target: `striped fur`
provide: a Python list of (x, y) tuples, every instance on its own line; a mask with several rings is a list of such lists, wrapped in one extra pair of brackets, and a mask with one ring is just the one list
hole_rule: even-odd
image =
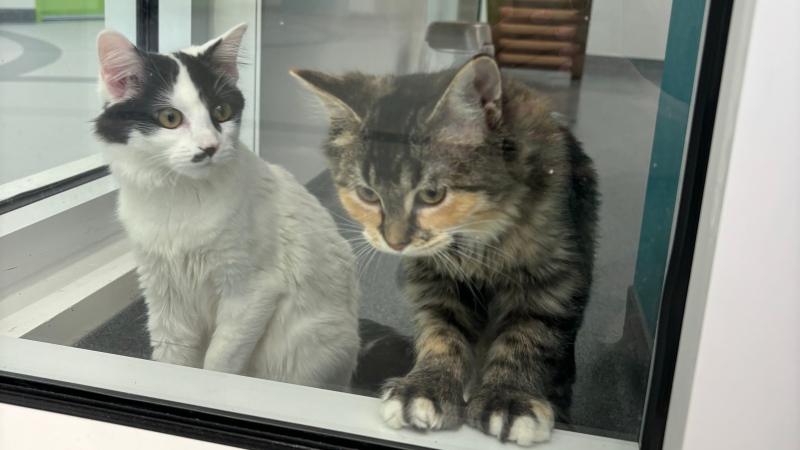
[[(293, 71), (318, 95), (331, 113), (331, 127), (325, 150), (345, 208), (365, 227), (364, 235), (377, 249), (402, 254), (407, 282), (406, 293), (416, 312), (416, 364), (406, 377), (390, 380), (384, 390), (383, 416), (388, 425), (432, 429), (457, 427), (463, 420), (487, 433), (525, 445), (548, 439), (555, 420), (568, 421), (575, 370), (575, 340), (589, 295), (594, 258), (598, 200), (594, 165), (574, 136), (556, 120), (545, 98), (512, 79), (502, 76), (492, 59), (483, 55), (457, 71), (390, 77), (350, 74), (340, 77), (305, 71)], [(419, 203), (420, 190), (447, 187), (447, 194), (439, 206)], [(363, 202), (354, 192), (360, 187), (368, 187), (381, 197), (378, 203)], [(395, 242), (402, 233), (407, 241)]]

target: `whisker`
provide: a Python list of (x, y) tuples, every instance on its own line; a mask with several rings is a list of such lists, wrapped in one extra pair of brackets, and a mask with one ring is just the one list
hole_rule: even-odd
[(499, 270), (471, 256), (466, 253), (459, 250), (459, 249), (454, 248), (450, 249), (458, 254), (458, 255), (484, 267), (490, 271), (494, 273), (502, 276), (516, 285), (521, 288), (523, 287), (519, 282), (513, 279)]
[(442, 254), (442, 258), (450, 262), (453, 266), (462, 276), (464, 282), (475, 300), (475, 304), (473, 306), (473, 314), (476, 313), (476, 307), (479, 300), (485, 307), (485, 300), (473, 280), (458, 263), (453, 260), (451, 256), (446, 254)]
[(358, 226), (363, 226), (363, 225), (349, 217), (345, 216), (343, 216), (329, 209), (328, 212), (332, 215), (337, 217), (343, 220), (348, 223), (355, 224), (360, 225)]
[(295, 235), (299, 236), (317, 233), (322, 232), (335, 231), (339, 231), (360, 232), (364, 229), (349, 228), (343, 227), (337, 227), (333, 228), (315, 229), (316, 230), (300, 233), (296, 233)]
[[(381, 260), (384, 253), (385, 252), (379, 251), (378, 254), (378, 260), (376, 264), (377, 267), (380, 267)], [(375, 283), (377, 279), (377, 270), (375, 270), (373, 274), (373, 283)]]
[[(358, 249), (355, 253), (353, 258), (353, 262), (361, 262), (364, 256), (368, 253), (372, 246), (365, 242)], [(361, 264), (359, 264), (359, 269), (357, 272), (357, 277), (360, 281)]]
[(372, 246), (368, 246), (365, 252), (360, 259), (359, 269), (357, 277), (360, 286), (363, 277), (366, 273), (369, 267), (368, 262), (364, 261), (373, 256), (376, 250)]
[(510, 254), (499, 248), (483, 242), (482, 241), (472, 240), (462, 237), (464, 239), (479, 246), (491, 249), (500, 256), (502, 256), (509, 260), (510, 262), (514, 262), (515, 258)]

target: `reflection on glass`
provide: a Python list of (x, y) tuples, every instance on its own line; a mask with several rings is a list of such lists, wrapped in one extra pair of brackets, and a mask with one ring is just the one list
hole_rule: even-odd
[[(5, 185), (50, 170), (70, 164), (77, 169), (65, 168), (62, 172), (70, 176), (101, 164), (97, 154), (101, 148), (91, 136), (91, 119), (97, 114), (96, 83), (98, 67), (94, 42), (97, 34), (105, 25), (95, 14), (102, 18), (102, 1), (98, 12), (91, 5), (82, 11), (62, 11), (58, 8), (44, 9), (45, 21), (34, 23), (5, 22), (0, 24), (0, 97), (2, 101), (0, 118), (0, 185)], [(64, 14), (82, 14), (81, 20), (58, 21)], [(54, 145), (54, 137), (61, 145)], [(85, 164), (75, 163), (85, 159)]]
[[(641, 18), (663, 32), (661, 43), (642, 40), (619, 47), (609, 33), (620, 28), (601, 1), (264, 1), (257, 21), (252, 16), (257, 2), (196, 1), (184, 10), (163, 9), (160, 20), (191, 14), (191, 29), (172, 29), (170, 40), (198, 44), (177, 54), (165, 44), (160, 55), (134, 50), (131, 33), (103, 32), (104, 22), (94, 19), (0, 25), (1, 184), (96, 154), (102, 145), (117, 186), (120, 219), (125, 229), (111, 245), (135, 255), (140, 291), (124, 310), (114, 294), (93, 294), (90, 305), (107, 305), (108, 316), (86, 314), (59, 327), (61, 339), (42, 331), (50, 322), (19, 336), (116, 354), (375, 397), (375, 413), (388, 427), (433, 430), (472, 426), (497, 439), (526, 445), (548, 440), (556, 427), (635, 441), (639, 429), (664, 262), (689, 101), (696, 54), (676, 51), (661, 83), (668, 8)], [(3, 324), (37, 305), (35, 288), (16, 298), (33, 278), (27, 270), (3, 285), (0, 315)], [(670, 24), (673, 49), (692, 47), (701, 27), (681, 32), (686, 20)], [(14, 240), (19, 256), (34, 246), (10, 235), (0, 238)], [(117, 226), (109, 211), (86, 216)], [(67, 263), (48, 265), (49, 276)]]

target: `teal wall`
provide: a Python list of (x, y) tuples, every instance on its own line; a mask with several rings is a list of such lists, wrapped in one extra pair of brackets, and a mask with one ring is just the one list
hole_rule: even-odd
[(637, 295), (648, 331), (652, 337), (655, 331), (667, 262), (670, 238), (680, 177), (682, 159), (689, 118), (689, 110), (698, 58), (706, 0), (673, 0), (658, 109), (642, 223), (633, 287)]

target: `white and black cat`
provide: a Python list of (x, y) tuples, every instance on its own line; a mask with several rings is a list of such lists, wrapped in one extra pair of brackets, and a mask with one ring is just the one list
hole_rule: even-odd
[(355, 366), (359, 345), (357, 313), (358, 292), (351, 248), (339, 235), (330, 214), (284, 169), (265, 163), (238, 140), (244, 99), (236, 86), (238, 50), (247, 26), (242, 24), (206, 44), (170, 54), (145, 53), (116, 31), (102, 31), (97, 39), (101, 70), (100, 95), (105, 107), (96, 120), (95, 135), (106, 144), (105, 154), (119, 188), (119, 215), (133, 244), (149, 314), (148, 321), (154, 360), (311, 386), (346, 390)]

